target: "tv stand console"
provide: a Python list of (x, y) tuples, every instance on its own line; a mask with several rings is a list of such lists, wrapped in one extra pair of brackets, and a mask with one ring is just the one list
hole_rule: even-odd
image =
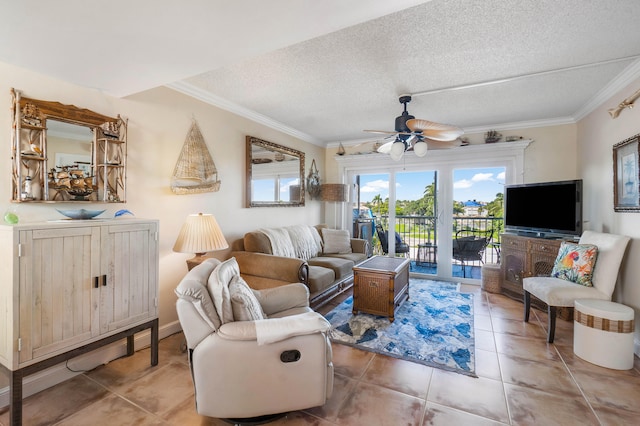
[[(509, 297), (522, 301), (524, 292), (522, 282), (523, 278), (533, 276), (550, 276), (562, 240), (556, 239), (540, 238), (506, 233), (501, 235), (501, 292)], [(532, 295), (531, 304), (536, 307), (546, 311), (547, 305)]]

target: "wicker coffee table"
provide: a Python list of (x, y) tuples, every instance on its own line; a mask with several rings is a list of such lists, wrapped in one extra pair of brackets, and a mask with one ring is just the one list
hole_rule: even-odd
[(409, 297), (409, 268), (410, 260), (406, 258), (397, 258), (382, 256), (374, 256), (353, 268), (354, 274), (353, 303), (353, 313), (364, 312), (376, 315), (387, 316), (393, 323), (395, 308)]

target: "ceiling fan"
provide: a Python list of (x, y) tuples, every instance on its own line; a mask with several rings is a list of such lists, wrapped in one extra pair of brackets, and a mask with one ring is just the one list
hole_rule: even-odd
[(377, 151), (381, 153), (388, 153), (393, 160), (397, 161), (401, 159), (405, 151), (413, 150), (417, 156), (422, 157), (426, 154), (430, 144), (434, 148), (448, 148), (460, 145), (459, 138), (463, 133), (463, 130), (455, 126), (437, 123), (421, 119), (417, 119), (407, 111), (407, 105), (412, 99), (411, 95), (403, 95), (399, 97), (399, 101), (404, 107), (402, 114), (395, 119), (395, 131), (369, 130), (363, 130), (366, 132), (393, 135), (395, 139), (380, 146)]

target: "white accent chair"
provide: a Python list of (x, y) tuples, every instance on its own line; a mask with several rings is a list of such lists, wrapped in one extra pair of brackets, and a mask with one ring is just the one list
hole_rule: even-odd
[(235, 423), (258, 422), (269, 416), (323, 405), (332, 394), (333, 384), (333, 370), (331, 345), (327, 335), (330, 325), (323, 316), (309, 309), (309, 292), (304, 284), (297, 283), (259, 291), (253, 291), (267, 319), (238, 321), (229, 319), (229, 306), (221, 301), (221, 292), (212, 288), (211, 279), (217, 277), (218, 283), (229, 284), (240, 276), (237, 264), (234, 258), (222, 263), (214, 259), (208, 259), (190, 271), (174, 290), (178, 298), (176, 305), (178, 315), (187, 342), (188, 356), (194, 384), (197, 411), (200, 415), (231, 420)]
[(618, 272), (630, 238), (626, 236), (590, 231), (585, 231), (579, 240), (579, 244), (593, 244), (599, 248), (592, 279), (593, 287), (588, 287), (558, 278), (550, 277), (528, 277), (523, 279), (524, 299), (524, 321), (528, 323), (530, 311), (530, 297), (533, 295), (548, 305), (548, 343), (554, 342), (557, 307), (574, 307), (575, 299), (597, 299), (610, 301), (617, 281)]

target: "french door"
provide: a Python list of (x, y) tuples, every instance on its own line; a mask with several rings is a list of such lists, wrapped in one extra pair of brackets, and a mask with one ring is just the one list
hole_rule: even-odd
[[(398, 231), (402, 240), (410, 245), (411, 272), (459, 282), (478, 282), (483, 260), (498, 263), (499, 249), (499, 225), (494, 208), (505, 183), (517, 183), (522, 182), (523, 152), (528, 142), (521, 145), (506, 144), (491, 155), (486, 147), (465, 147), (458, 150), (448, 150), (430, 152), (426, 158), (407, 156), (399, 162), (391, 162), (387, 156), (376, 156), (366, 163), (360, 158), (349, 159), (343, 157), (338, 160), (340, 172), (344, 178), (343, 182), (352, 184), (351, 202), (343, 213), (343, 224), (353, 223), (354, 236), (357, 235), (356, 219), (368, 215), (367, 202), (375, 221), (381, 221), (385, 230)], [(452, 255), (456, 230), (466, 227), (484, 229), (494, 226), (493, 244), (486, 248), (488, 257), (483, 257), (482, 261), (466, 262), (464, 268)], [(394, 238), (389, 238), (389, 256), (395, 253)], [(374, 196), (378, 196), (377, 203), (370, 204)]]

